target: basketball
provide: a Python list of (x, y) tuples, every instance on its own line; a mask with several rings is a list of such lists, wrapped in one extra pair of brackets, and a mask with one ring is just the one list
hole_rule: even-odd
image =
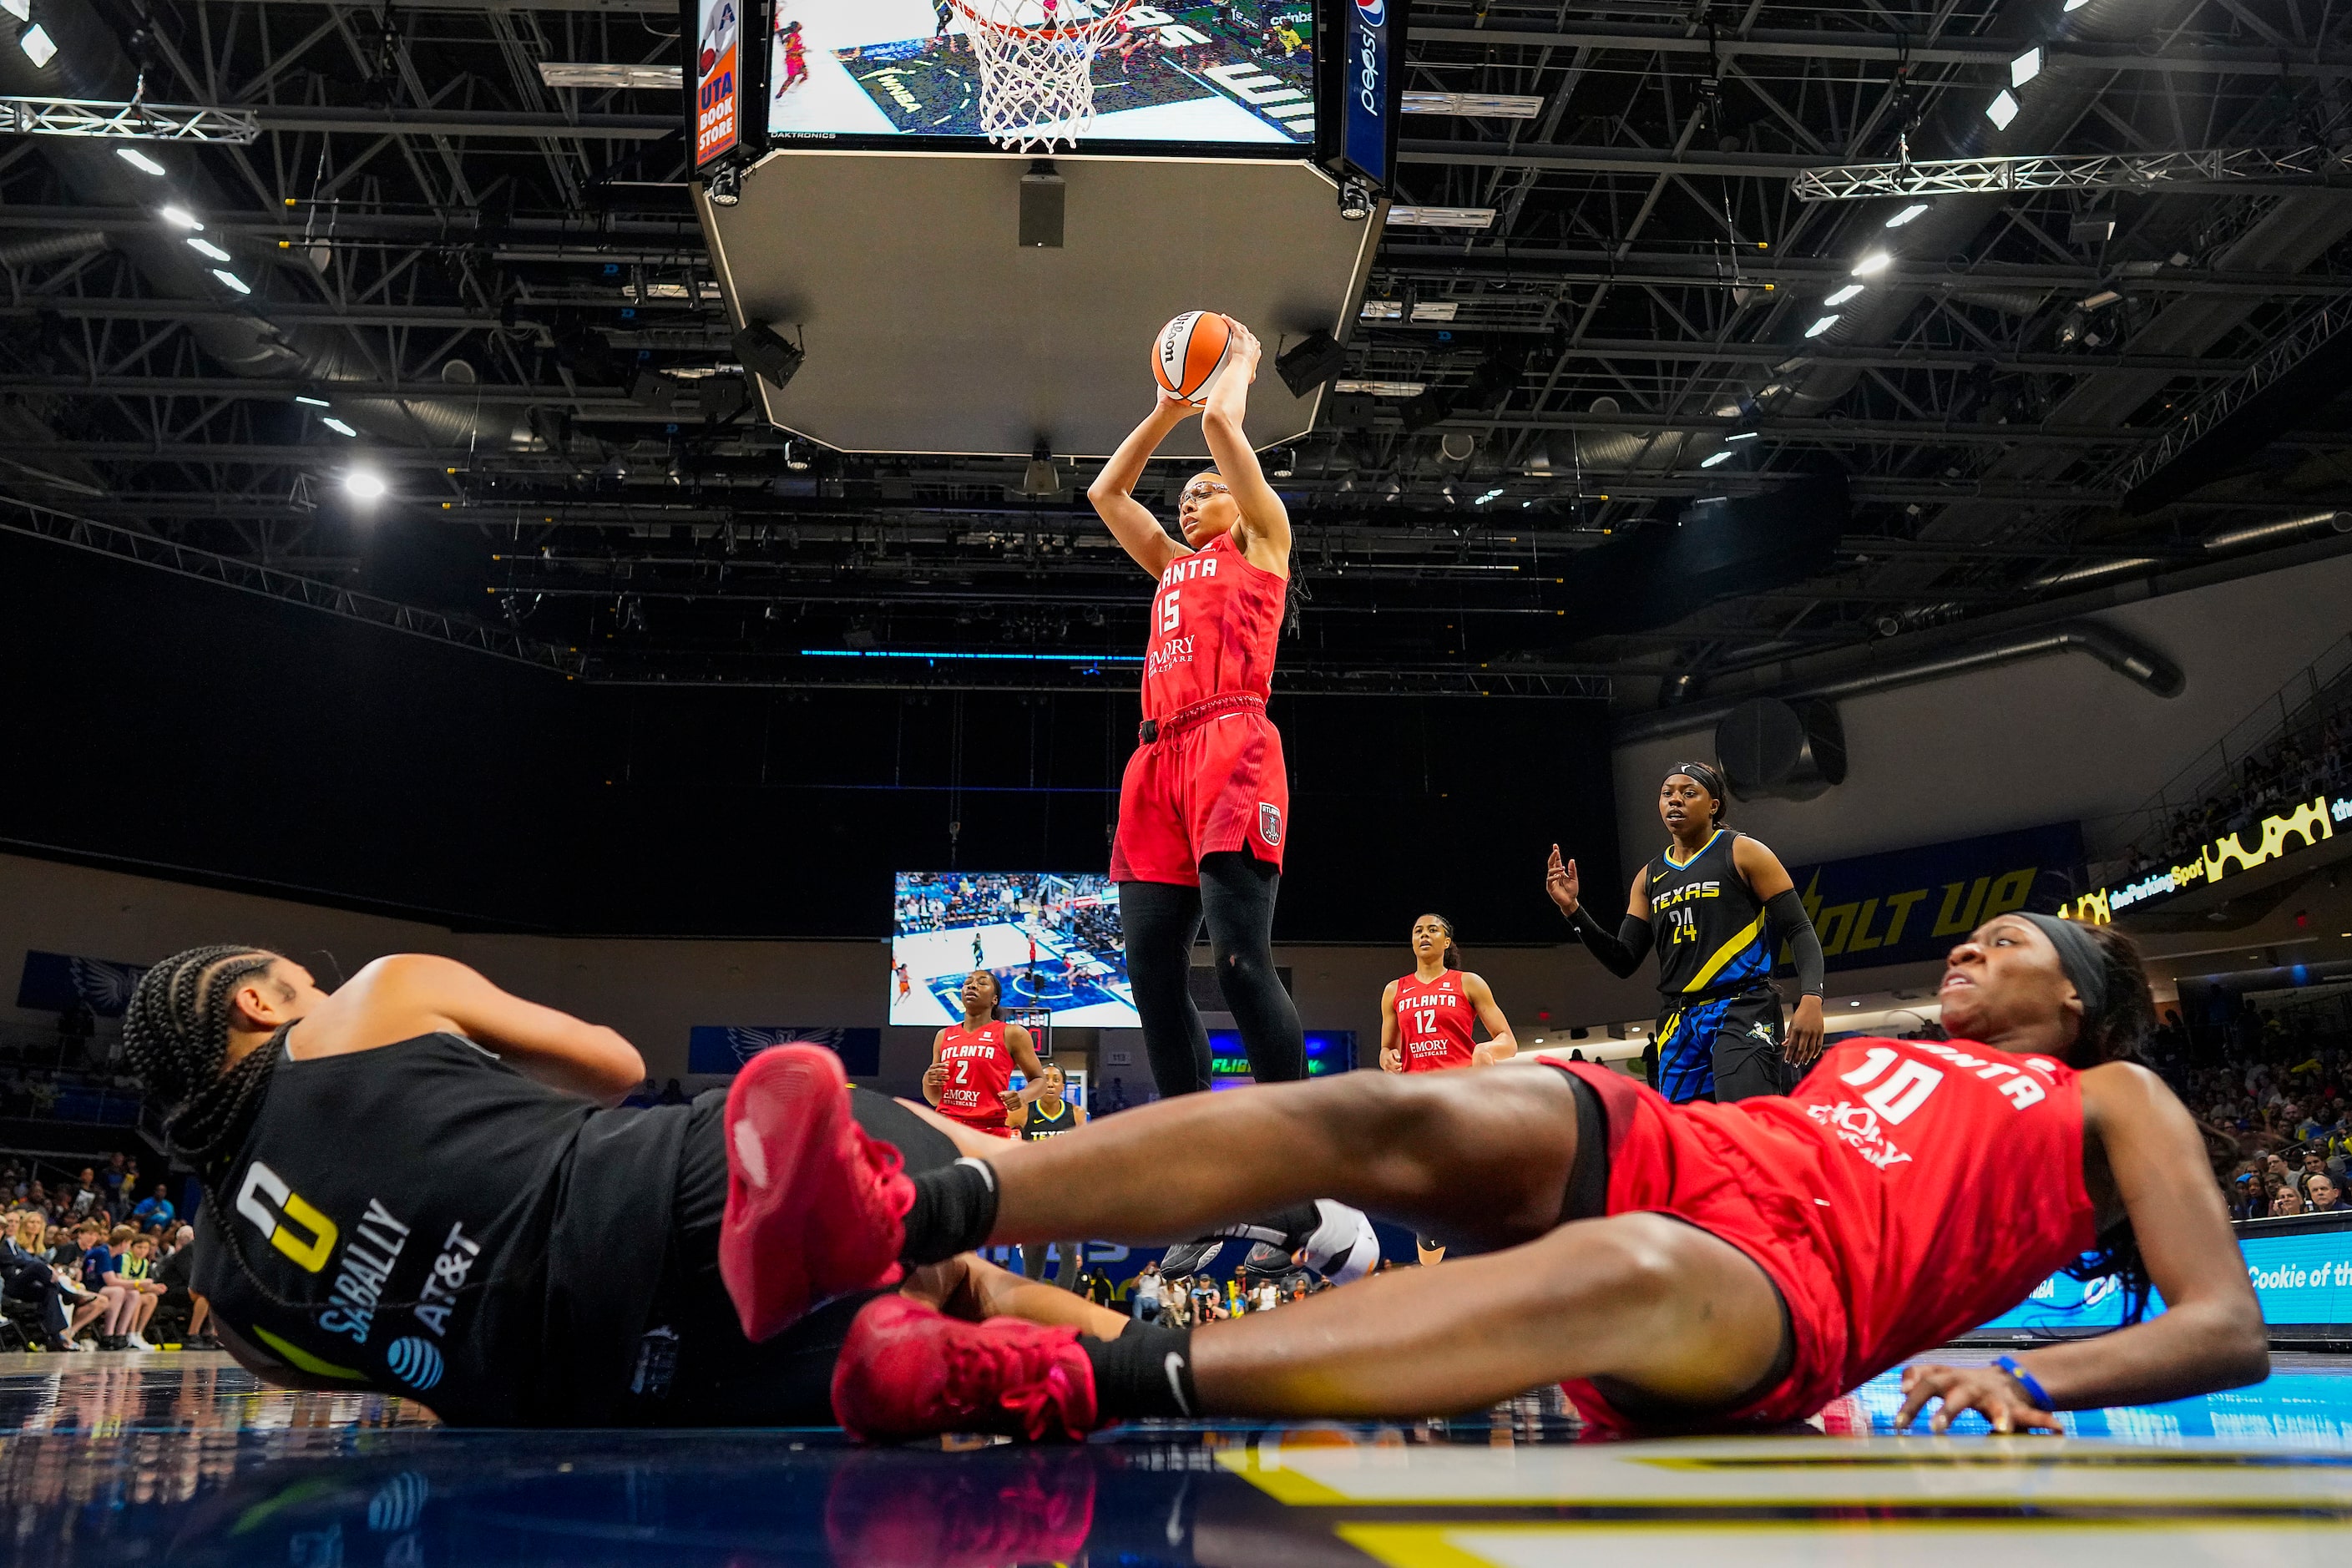
[(1202, 400), (1227, 361), (1234, 333), (1228, 318), (1213, 311), (1192, 310), (1173, 318), (1158, 334), (1151, 361), (1159, 385), (1173, 396), (1192, 404)]

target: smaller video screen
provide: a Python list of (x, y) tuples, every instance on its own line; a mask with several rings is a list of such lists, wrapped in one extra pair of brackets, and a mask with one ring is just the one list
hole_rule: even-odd
[(888, 1021), (895, 1026), (944, 1026), (961, 1020), (962, 982), (976, 968), (995, 975), (1005, 1015), (1044, 1010), (1058, 1026), (1140, 1027), (1128, 978), (1116, 887), (1099, 873), (899, 872), (895, 879)]
[[(1212, 1090), (1220, 1090), (1255, 1083), (1246, 1052), (1238, 1031), (1213, 1028), (1207, 1031), (1212, 1053)], [(1310, 1078), (1349, 1071), (1354, 1068), (1355, 1033), (1351, 1031), (1307, 1031), (1304, 1037), (1307, 1070)]]

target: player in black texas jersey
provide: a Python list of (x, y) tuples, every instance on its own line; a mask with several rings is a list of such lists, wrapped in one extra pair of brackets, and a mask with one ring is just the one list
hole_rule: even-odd
[[(1061, 1068), (1047, 1062), (1034, 1081), (1024, 1087), (1017, 1104), (1008, 1108), (1007, 1124), (1023, 1142), (1040, 1142), (1076, 1131), (1088, 1120), (1086, 1109), (1065, 1098), (1066, 1079)], [(1023, 1247), (1023, 1272), (1027, 1278), (1041, 1279), (1049, 1247), (1057, 1250), (1059, 1259), (1054, 1282), (1063, 1289), (1078, 1289), (1079, 1262), (1084, 1244), (1078, 1240), (1028, 1244)]]
[[(1650, 1051), (1653, 1085), (1672, 1102), (1708, 1098), (1722, 1102), (1789, 1091), (1822, 1047), (1823, 956), (1817, 936), (1786, 869), (1768, 847), (1722, 825), (1726, 792), (1719, 773), (1704, 763), (1679, 763), (1662, 783), (1658, 807), (1672, 841), (1633, 880), (1627, 914), (1612, 934), (1583, 904), (1576, 865), (1552, 846), (1546, 889), (1599, 960), (1619, 977), (1630, 976), (1655, 942), (1664, 1009)], [(1789, 943), (1801, 995), (1784, 1033), (1780, 1000), (1770, 983), (1774, 953), (1780, 942)]]
[[(169, 1154), (193, 1167), (204, 1187), (192, 1288), (211, 1301), (215, 1331), (240, 1364), (272, 1383), (331, 1391), (373, 1390), (415, 1398), (452, 1426), (758, 1426), (830, 1424), (832, 1368), (852, 1318), (877, 1298), (877, 1268), (841, 1284), (838, 1226), (868, 1227), (897, 1160), (855, 1165), (794, 1158), (772, 1190), (765, 1164), (789, 1152), (771, 1135), (779, 1109), (744, 1092), (795, 1073), (810, 1121), (866, 1155), (877, 1138), (918, 1170), (942, 1166), (992, 1141), (888, 1097), (847, 1088), (835, 1058), (815, 1046), (784, 1046), (753, 1059), (736, 1083), (744, 1120), (716, 1092), (687, 1105), (607, 1109), (645, 1077), (643, 1058), (619, 1034), (509, 995), (462, 963), (415, 953), (377, 959), (331, 995), (299, 965), (267, 950), (221, 945), (175, 954), (145, 973), (125, 1015), (124, 1052)], [(966, 1257), (939, 1279), (910, 1276), (906, 1289), (955, 1311), (1011, 1312), (1108, 1338), (1127, 1327), (1118, 1315)], [(722, 1252), (745, 1239), (734, 1194), (749, 1185), (795, 1198), (783, 1228), (750, 1234), (763, 1259), (799, 1268), (812, 1312), (751, 1337)], [(786, 1237), (803, 1244), (791, 1257), (765, 1244)]]

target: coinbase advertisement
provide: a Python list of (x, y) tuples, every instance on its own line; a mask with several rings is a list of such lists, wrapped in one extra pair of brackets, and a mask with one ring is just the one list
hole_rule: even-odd
[[(2352, 1214), (2300, 1220), (2257, 1220), (2236, 1226), (2245, 1266), (2274, 1341), (2352, 1339)], [(2007, 1340), (2103, 1331), (2122, 1325), (2123, 1293), (2110, 1278), (2081, 1282), (2060, 1274), (2045, 1281), (2015, 1308), (1988, 1322), (1970, 1338)], [(2163, 1310), (2159, 1297), (2151, 1301), (2150, 1315)]]

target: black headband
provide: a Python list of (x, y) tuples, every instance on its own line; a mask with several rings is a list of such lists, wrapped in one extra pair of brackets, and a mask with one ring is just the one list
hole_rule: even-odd
[(1719, 803), (1727, 801), (1727, 793), (1721, 775), (1710, 765), (1701, 763), (1685, 763), (1676, 764), (1670, 768), (1668, 777), (1679, 774), (1690, 777)]
[(2053, 915), (2017, 911), (2017, 918), (2027, 921), (2049, 938), (2059, 957), (2063, 973), (2074, 986), (2082, 1004), (2085, 1027), (2104, 1010), (2107, 998), (2105, 957), (2082, 924)]

